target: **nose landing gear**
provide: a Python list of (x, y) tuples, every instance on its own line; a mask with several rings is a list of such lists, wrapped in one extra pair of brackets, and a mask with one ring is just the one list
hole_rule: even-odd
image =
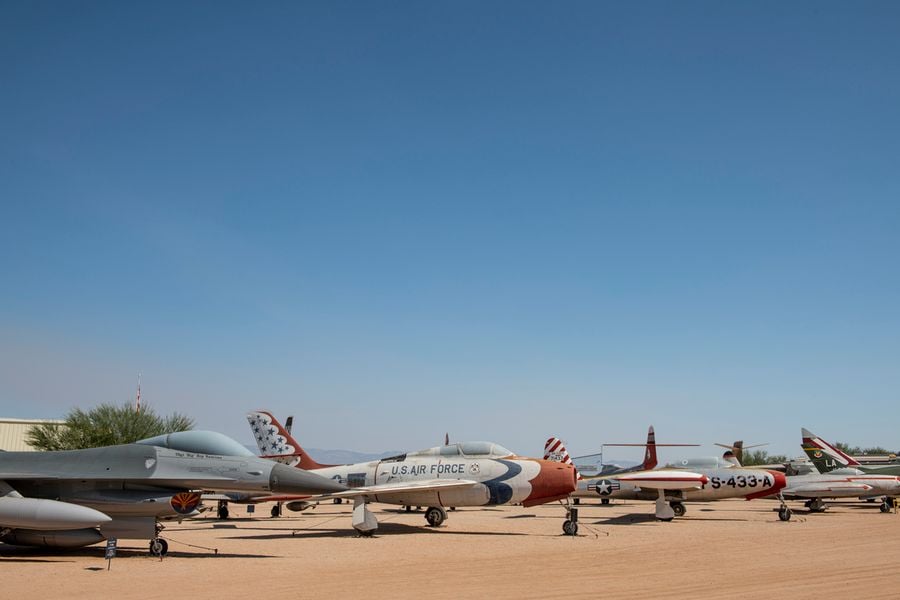
[(564, 535), (571, 536), (576, 536), (578, 532), (578, 509), (572, 507), (568, 498), (567, 498), (564, 505), (566, 510), (566, 518), (562, 525)]
[(786, 522), (790, 520), (792, 514), (791, 510), (787, 505), (783, 497), (784, 496), (779, 495), (778, 498), (781, 504), (778, 510), (778, 516), (781, 521)]

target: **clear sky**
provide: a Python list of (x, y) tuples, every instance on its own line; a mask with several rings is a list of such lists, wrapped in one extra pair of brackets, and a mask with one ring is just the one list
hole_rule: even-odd
[(130, 400), (142, 370), (144, 399), (161, 411), (193, 414), (200, 425), (251, 442), (243, 412), (262, 407), (296, 416), (300, 440), (309, 446), (372, 451), (426, 447), (443, 439), (492, 439), (524, 454), (538, 454), (547, 435), (561, 435), (575, 454), (597, 450), (602, 442), (640, 441), (652, 422), (661, 442), (772, 442), (769, 451), (798, 455), (801, 425), (831, 440), (900, 448), (900, 8), (897, 2), (612, 3), (434, 2), (6, 2), (0, 8), (0, 417), (59, 417), (72, 407)]

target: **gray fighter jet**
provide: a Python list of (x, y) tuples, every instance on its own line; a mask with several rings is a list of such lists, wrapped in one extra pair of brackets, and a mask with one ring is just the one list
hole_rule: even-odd
[(110, 538), (150, 540), (150, 553), (156, 555), (165, 555), (169, 544), (159, 536), (162, 529), (161, 519), (182, 518), (196, 513), (201, 500), (200, 491), (273, 492), (293, 494), (317, 494), (345, 491), (346, 487), (337, 482), (306, 471), (256, 457), (246, 448), (222, 434), (205, 431), (186, 431), (159, 436), (132, 444), (71, 451), (41, 452), (0, 452), (0, 542), (19, 545), (70, 547), (87, 546)]

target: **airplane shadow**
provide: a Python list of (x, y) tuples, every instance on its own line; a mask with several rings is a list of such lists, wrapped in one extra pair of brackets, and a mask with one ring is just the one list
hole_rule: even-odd
[(5, 563), (54, 563), (75, 562), (71, 560), (49, 559), (27, 558), (20, 558), (4, 553), (0, 555), (0, 562)]
[[(514, 532), (480, 531), (481, 532), (463, 531), (457, 531), (444, 527), (438, 528), (381, 522), (374, 538), (384, 535), (407, 535), (414, 534), (437, 535), (472, 536), (521, 536), (529, 534)], [(236, 535), (229, 539), (270, 540), (293, 538), (301, 539), (306, 538), (347, 538), (362, 537), (351, 527), (337, 529), (303, 529), (287, 532), (253, 535)]]
[[(28, 547), (11, 547), (0, 554), (0, 562), (47, 563), (76, 562), (73, 560), (68, 560), (60, 558), (39, 558), (63, 555), (69, 557), (104, 559), (105, 546), (90, 547), (75, 549), (34, 548)], [(213, 557), (226, 558), (282, 558), (276, 555), (240, 553), (228, 553), (208, 551), (193, 552), (171, 549), (163, 560), (178, 559), (209, 558)], [(123, 548), (119, 547), (114, 560), (151, 558), (155, 560), (160, 560), (155, 557), (151, 557), (146, 550), (133, 548)], [(104, 565), (103, 570), (107, 570)]]
[(625, 525), (648, 524), (656, 523), (657, 521), (654, 515), (645, 513), (632, 513), (604, 519), (601, 519), (593, 522), (593, 524), (600, 525)]

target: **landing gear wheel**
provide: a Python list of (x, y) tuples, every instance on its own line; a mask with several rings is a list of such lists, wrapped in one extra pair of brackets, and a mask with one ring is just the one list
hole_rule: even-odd
[(786, 506), (782, 506), (784, 507), (779, 508), (778, 513), (779, 519), (782, 521), (789, 521), (792, 513), (790, 508)]
[(576, 505), (580, 505), (580, 498), (573, 498), (573, 504)]
[(229, 518), (229, 511), (227, 505), (223, 503), (218, 507), (217, 514), (218, 519), (225, 520)]
[(429, 525), (433, 527), (438, 527), (446, 520), (447, 516), (446, 511), (441, 507), (429, 507), (425, 513), (425, 517)]
[(360, 530), (356, 530), (358, 537), (362, 537), (367, 538), (372, 537), (374, 534), (375, 530), (368, 530), (364, 531)]
[(686, 513), (686, 508), (683, 503), (679, 502), (671, 502), (670, 505), (674, 512), (676, 517), (681, 517)]
[(149, 552), (151, 556), (155, 556), (162, 557), (167, 555), (168, 549), (168, 544), (166, 540), (158, 538), (152, 539), (149, 544)]
[(333, 503), (337, 505), (342, 504), (343, 500), (342, 498), (335, 498), (333, 501)]
[(891, 504), (887, 501), (883, 501), (880, 507), (881, 512), (885, 513), (889, 513), (890, 512), (892, 508)]
[(570, 520), (565, 520), (562, 527), (564, 534), (569, 536), (573, 536), (577, 535), (578, 530), (578, 526), (577, 522), (574, 522)]
[(610, 499), (608, 498), (602, 498), (601, 500), (601, 504), (604, 505), (609, 505), (610, 503)]
[(412, 508), (410, 505), (406, 505), (408, 506), (405, 506), (405, 512), (409, 513), (412, 512)]
[(271, 511), (271, 516), (272, 518), (276, 518), (281, 516), (281, 506), (280, 504), (276, 504), (272, 506)]

